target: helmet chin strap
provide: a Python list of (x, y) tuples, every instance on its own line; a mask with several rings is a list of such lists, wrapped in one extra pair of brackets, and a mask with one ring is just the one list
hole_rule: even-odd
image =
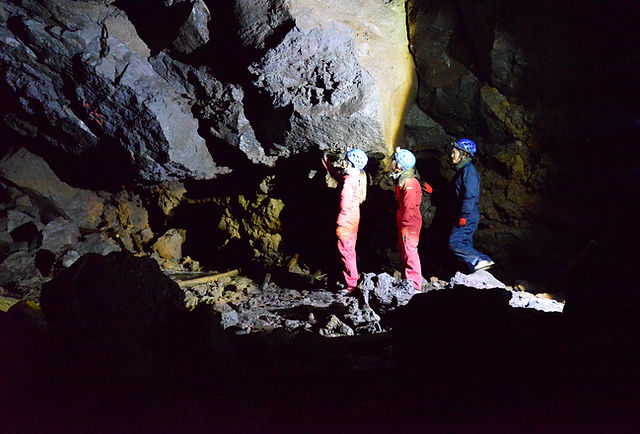
[[(398, 179), (405, 171), (404, 169), (400, 171), (395, 171), (390, 173), (390, 177), (393, 179)], [(399, 166), (400, 168), (402, 167), (400, 166)]]
[(355, 168), (354, 164), (350, 161), (346, 159), (342, 161), (343, 172), (341, 173), (346, 174), (349, 169)]

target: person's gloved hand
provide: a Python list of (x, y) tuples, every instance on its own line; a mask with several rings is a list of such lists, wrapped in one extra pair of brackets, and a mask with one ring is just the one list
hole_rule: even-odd
[(330, 163), (329, 160), (328, 155), (325, 153), (322, 158), (322, 163), (325, 169), (329, 170), (329, 167), (328, 167)]
[(433, 192), (433, 188), (426, 182), (423, 182), (423, 189), (426, 193), (431, 194)]
[(463, 227), (466, 226), (467, 222), (466, 218), (462, 217), (461, 216), (458, 223), (459, 227)]
[(406, 227), (401, 229), (401, 237), (403, 241), (406, 241), (407, 239), (408, 231), (408, 227), (407, 229)]

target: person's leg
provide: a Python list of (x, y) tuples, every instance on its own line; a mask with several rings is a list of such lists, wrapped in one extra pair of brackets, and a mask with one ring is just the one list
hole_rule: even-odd
[(338, 249), (341, 255), (344, 267), (343, 274), (347, 288), (355, 288), (360, 277), (357, 268), (356, 253), (355, 246), (356, 248), (357, 233), (352, 235), (338, 239)]
[(397, 228), (397, 239), (398, 251), (400, 258), (401, 263), (404, 267), (407, 261), (406, 253), (405, 244), (402, 238), (402, 229), (399, 225)]
[(465, 226), (461, 227), (455, 226), (452, 230), (449, 239), (449, 248), (464, 266), (466, 272), (470, 272), (474, 271), (474, 267), (478, 260), (478, 252), (473, 247), (472, 236), (473, 238), (474, 228)]
[(418, 250), (420, 231), (419, 229), (416, 230), (408, 229), (407, 239), (403, 242), (404, 251), (403, 255), (405, 259), (404, 263), (405, 267), (405, 278), (412, 281), (416, 290), (421, 290), (422, 280), (421, 265)]
[(411, 280), (415, 289), (419, 291), (422, 289), (422, 268), (420, 262), (420, 257), (418, 254), (418, 250), (419, 232), (417, 237), (410, 235), (404, 243), (406, 260), (404, 274), (405, 274), (405, 278)]

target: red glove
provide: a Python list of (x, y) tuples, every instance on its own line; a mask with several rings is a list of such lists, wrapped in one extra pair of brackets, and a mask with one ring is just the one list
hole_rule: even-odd
[(431, 194), (433, 192), (433, 188), (426, 182), (423, 182), (423, 189), (426, 193)]
[(460, 217), (459, 222), (459, 227), (463, 227), (466, 226), (467, 222), (466, 218), (462, 217)]

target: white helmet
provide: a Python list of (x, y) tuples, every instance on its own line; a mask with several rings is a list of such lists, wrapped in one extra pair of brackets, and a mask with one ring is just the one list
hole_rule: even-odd
[(355, 168), (361, 170), (365, 167), (368, 161), (368, 158), (365, 152), (360, 149), (353, 149), (348, 151), (346, 155), (347, 160), (352, 163)]

